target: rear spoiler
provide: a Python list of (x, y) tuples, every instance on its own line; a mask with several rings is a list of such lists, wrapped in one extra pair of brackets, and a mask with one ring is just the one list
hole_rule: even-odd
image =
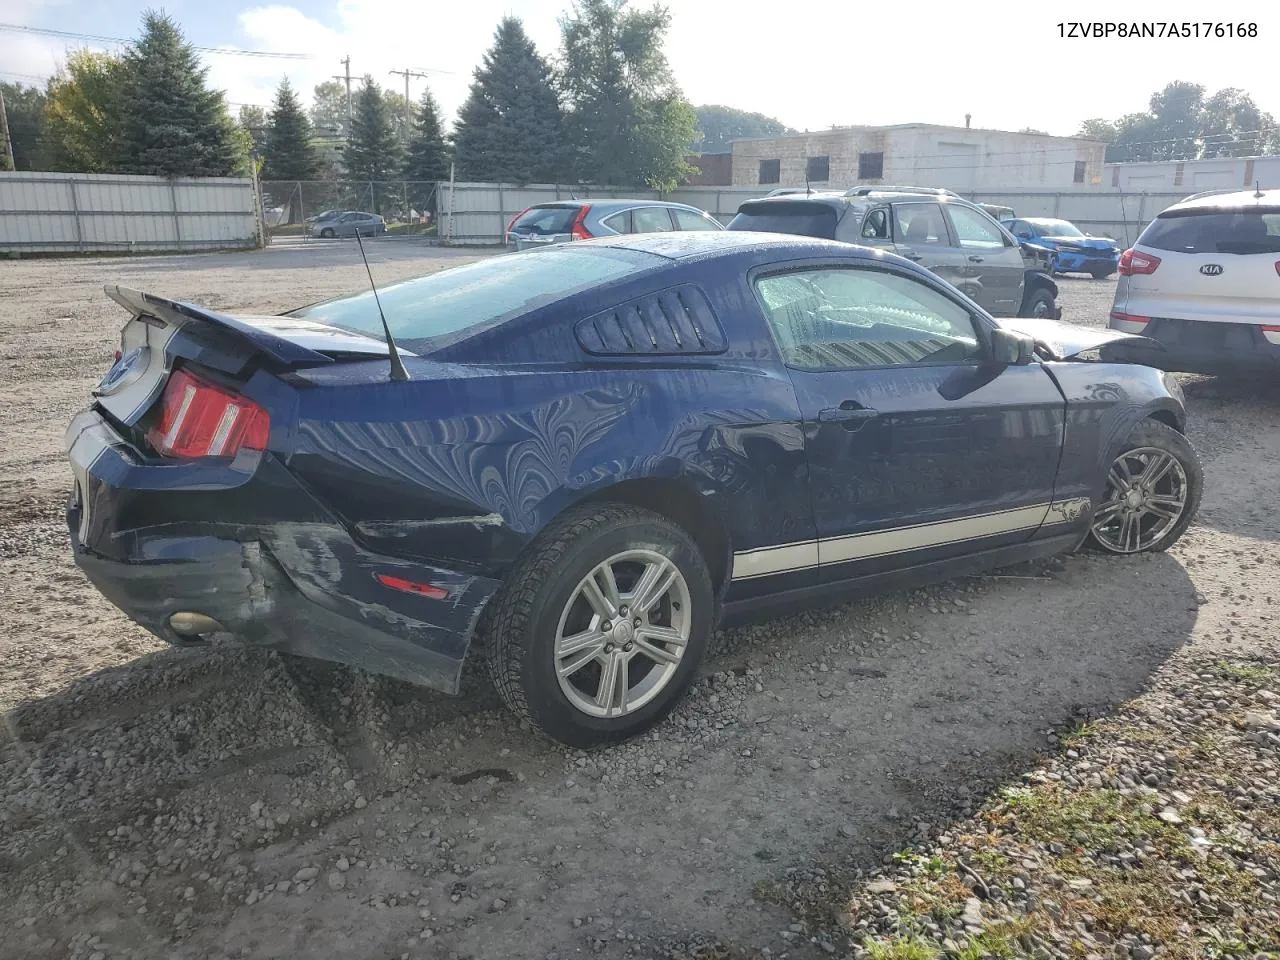
[(148, 316), (179, 328), (195, 322), (211, 324), (249, 343), (258, 351), (278, 363), (290, 367), (317, 366), (333, 363), (335, 355), (389, 356), (385, 341), (312, 321), (282, 316), (231, 316), (186, 302), (172, 300), (117, 285), (106, 285), (104, 289), (106, 294), (136, 317)]

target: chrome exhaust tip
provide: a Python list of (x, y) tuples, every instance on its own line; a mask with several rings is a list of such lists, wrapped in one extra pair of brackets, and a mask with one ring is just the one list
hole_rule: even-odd
[(224, 631), (225, 629), (218, 621), (206, 615), (194, 612), (182, 611), (171, 615), (169, 619), (169, 625), (177, 633), (187, 636), (195, 636)]

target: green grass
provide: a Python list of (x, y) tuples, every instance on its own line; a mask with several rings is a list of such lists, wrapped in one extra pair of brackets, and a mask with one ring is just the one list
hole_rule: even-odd
[(873, 941), (867, 944), (868, 953), (870, 960), (936, 960), (940, 955), (938, 949), (927, 941), (917, 936), (913, 935), (908, 937), (896, 937), (890, 940)]
[(1217, 664), (1217, 673), (1225, 679), (1256, 681), (1266, 681), (1276, 678), (1278, 672), (1273, 668), (1261, 665), (1234, 663), (1223, 660)]

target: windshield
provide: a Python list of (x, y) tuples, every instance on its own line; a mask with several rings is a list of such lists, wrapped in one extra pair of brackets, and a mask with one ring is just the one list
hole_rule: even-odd
[(1084, 237), (1083, 233), (1072, 224), (1064, 220), (1050, 219), (1034, 219), (1027, 221), (1036, 227), (1043, 236), (1054, 237)]
[(1186, 253), (1268, 254), (1280, 253), (1280, 207), (1259, 207), (1245, 210), (1193, 209), (1162, 214), (1150, 223), (1138, 240), (1143, 245), (1157, 249)]
[[(577, 244), (550, 249), (497, 256), (378, 289), (382, 307), (394, 339), (405, 344), (447, 338), (431, 346), (439, 347), (594, 286), (640, 272), (664, 262), (661, 257), (638, 251), (609, 247), (587, 247)], [(377, 305), (371, 290), (305, 307), (287, 314), (382, 338), (383, 334)]]
[(771, 201), (766, 203), (744, 204), (739, 208), (739, 212), (729, 223), (727, 229), (737, 231), (754, 231), (800, 235), (825, 239), (834, 239), (837, 219), (835, 210), (824, 204), (800, 202), (781, 202)]

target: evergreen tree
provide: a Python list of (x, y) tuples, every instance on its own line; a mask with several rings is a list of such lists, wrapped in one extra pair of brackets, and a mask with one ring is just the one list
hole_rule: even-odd
[(234, 127), (220, 92), (209, 90), (206, 85), (207, 68), (201, 67), (193, 49), (185, 41), (175, 22), (165, 14), (148, 10), (143, 19), (143, 35), (125, 57), (128, 79), (124, 98), (121, 172), (171, 177), (188, 176), (219, 177), (231, 175), (243, 161)]
[(403, 178), (409, 181), (437, 181), (449, 177), (449, 148), (442, 131), (438, 105), (428, 88), (423, 94), (418, 104), (404, 165)]
[(267, 111), (261, 106), (244, 104), (239, 107), (236, 124), (251, 143), (250, 149), (260, 157), (265, 153), (268, 127)]
[(460, 176), (473, 180), (517, 182), (554, 182), (565, 177), (565, 143), (563, 117), (549, 68), (525, 33), (520, 20), (506, 16), (496, 30), (494, 43), (476, 70), (468, 98), (461, 109), (454, 137), (456, 159)]
[(692, 171), (685, 158), (696, 135), (696, 117), (672, 78), (663, 50), (663, 39), (671, 20), (667, 9), (657, 6), (643, 11), (626, 9), (627, 0), (578, 0), (571, 15), (562, 19), (561, 85), (567, 99), (569, 135), (575, 149), (575, 169), (580, 178), (599, 183), (672, 188)]
[(316, 132), (324, 135), (345, 138), (347, 131), (347, 100), (345, 83), (339, 80), (329, 80), (316, 85), (313, 91), (313, 102), (309, 112), (311, 122)]
[(315, 179), (319, 168), (319, 162), (312, 140), (312, 130), (310, 122), (286, 77), (281, 81), (267, 122), (263, 177), (268, 180), (286, 180), (301, 181)]
[(359, 181), (379, 181), (393, 179), (400, 172), (401, 146), (396, 138), (387, 102), (382, 92), (370, 75), (366, 75), (361, 88), (353, 97), (353, 112), (349, 142), (343, 150), (348, 179)]

